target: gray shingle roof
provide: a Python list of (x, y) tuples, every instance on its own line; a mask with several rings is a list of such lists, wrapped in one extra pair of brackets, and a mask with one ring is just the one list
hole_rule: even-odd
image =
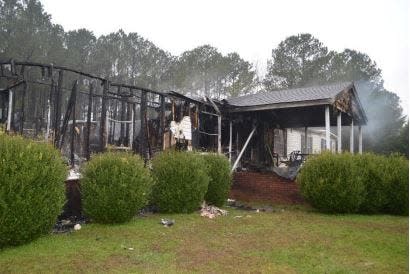
[(319, 86), (281, 90), (257, 93), (258, 94), (247, 95), (239, 97), (231, 98), (226, 99), (229, 105), (240, 107), (265, 105), (281, 103), (308, 101), (318, 100), (325, 99), (332, 99), (339, 93), (345, 89), (352, 85), (352, 82), (341, 82), (332, 84)]

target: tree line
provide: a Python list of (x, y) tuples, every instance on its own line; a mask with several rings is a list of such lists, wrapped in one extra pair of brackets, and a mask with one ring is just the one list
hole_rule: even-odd
[(258, 75), (253, 64), (243, 59), (238, 53), (234, 52), (225, 55), (210, 45), (203, 45), (175, 56), (134, 32), (126, 33), (122, 30), (97, 37), (90, 30), (82, 29), (65, 32), (62, 26), (51, 22), (51, 16), (45, 12), (41, 2), (37, 0), (0, 0), (0, 58), (13, 58), (24, 61), (35, 61), (64, 65), (95, 74), (116, 81), (158, 90), (171, 90), (195, 96), (208, 96), (219, 99), (261, 92), (341, 81), (356, 81), (360, 98), (364, 105), (369, 121), (365, 131), (364, 145), (366, 149), (381, 153), (400, 152), (408, 155), (408, 122), (402, 111), (399, 97), (384, 88), (382, 74), (376, 63), (366, 54), (352, 49), (346, 49), (341, 52), (330, 50), (319, 40), (310, 34), (301, 34), (290, 36), (278, 44), (272, 51), (272, 56), (267, 64), (266, 75)]

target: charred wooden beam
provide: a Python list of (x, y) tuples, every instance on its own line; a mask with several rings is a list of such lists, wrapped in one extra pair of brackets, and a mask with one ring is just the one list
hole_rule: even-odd
[(221, 154), (222, 154), (222, 144), (221, 146), (222, 139), (221, 141), (222, 137), (222, 116), (220, 116), (222, 115), (218, 116), (218, 153)]
[(216, 116), (217, 117), (221, 115), (213, 113), (211, 113), (206, 111), (202, 111), (199, 113), (208, 115), (212, 116)]
[(61, 106), (61, 102), (62, 92), (63, 86), (62, 88), (64, 76), (64, 71), (60, 70), (58, 74), (58, 79), (57, 86), (55, 94), (54, 107), (55, 111), (54, 122), (54, 143), (55, 147), (59, 147), (60, 131), (60, 126)]
[(232, 138), (233, 140), (232, 135), (232, 130), (233, 126), (232, 121), (231, 119), (229, 122), (229, 161), (231, 165), (232, 163)]
[(124, 145), (128, 144), (129, 147), (131, 147), (130, 143), (130, 129), (133, 123), (133, 109), (131, 104), (129, 104), (126, 100), (126, 120), (129, 121), (130, 121), (130, 123), (126, 123), (125, 126), (125, 136)]
[(45, 138), (46, 142), (48, 142), (50, 129), (51, 125), (51, 111), (52, 97), (55, 86), (54, 88), (54, 80), (55, 79), (51, 78), (51, 82), (50, 86), (49, 95), (47, 99), (47, 120)]
[[(44, 64), (36, 62), (23, 62), (15, 61), (12, 59), (6, 60), (2, 59), (4, 60), (0, 60), (0, 65), (9, 64), (11, 64), (13, 76), (15, 73), (15, 69), (14, 69), (16, 65), (20, 65), (36, 67), (40, 67), (49, 68), (52, 66), (54, 69), (63, 70), (81, 75), (82, 76), (88, 77), (94, 79), (99, 80), (103, 82), (107, 80), (103, 78), (95, 75), (78, 70), (63, 66), (58, 66), (51, 64)], [(136, 90), (140, 90), (140, 91), (163, 95), (164, 93), (146, 88), (141, 87), (137, 86), (118, 83), (110, 83), (110, 86), (120, 86), (124, 88), (130, 88)]]
[(73, 96), (72, 105), (72, 126), (70, 142), (70, 158), (71, 166), (74, 167), (74, 163), (75, 157), (74, 158), (75, 150), (75, 146), (76, 126), (76, 98), (78, 81), (75, 81), (72, 92), (72, 98)]
[(24, 84), (22, 98), (21, 114), (20, 119), (20, 135), (23, 135), (25, 116), (25, 98), (28, 91), (28, 84), (25, 82)]
[(164, 148), (164, 141), (165, 123), (165, 96), (161, 95), (160, 98), (160, 113), (159, 117), (160, 121), (159, 129), (160, 143), (161, 150), (165, 149)]
[(133, 104), (130, 105), (131, 109), (131, 123), (129, 133), (129, 145), (130, 149), (133, 149), (134, 136), (135, 126), (135, 105)]
[(106, 78), (103, 82), (103, 92), (101, 110), (100, 131), (100, 152), (102, 152), (105, 150), (107, 141), (107, 120), (106, 122), (107, 116), (107, 101), (108, 103), (107, 96), (109, 91), (110, 85), (110, 83)]
[(85, 155), (87, 160), (91, 159), (90, 158), (91, 153), (90, 150), (90, 140), (91, 124), (92, 104), (92, 100), (94, 89), (94, 85), (92, 82), (89, 87), (88, 105), (87, 112), (87, 117), (86, 132), (84, 137), (85, 149)]
[(72, 90), (67, 107), (66, 112), (64, 116), (62, 125), (60, 133), (60, 138), (58, 148), (60, 149), (63, 147), (64, 143), (65, 136), (67, 129), (69, 120), (71, 115), (73, 111), (73, 107), (75, 107), (76, 94), (78, 81), (76, 80), (75, 79)]
[(141, 156), (145, 159), (143, 160), (147, 160), (146, 150), (147, 146), (147, 134), (146, 130), (147, 126), (146, 124), (147, 102), (147, 96), (146, 92), (142, 92), (141, 96), (140, 115), (141, 122), (140, 137), (140, 147), (139, 152), (140, 150)]
[(13, 97), (13, 93), (12, 89), (9, 89), (9, 99), (8, 106), (7, 123), (7, 129), (6, 127), (7, 132), (9, 132), (11, 131), (11, 127), (13, 111), (13, 102), (14, 98)]
[[(118, 90), (118, 94), (121, 95), (121, 103), (120, 108), (121, 106), (120, 117), (121, 121), (125, 121), (126, 119), (126, 103), (123, 96), (121, 94), (121, 88), (119, 85)], [(120, 126), (120, 144), (124, 145), (125, 143), (125, 139), (126, 125), (123, 123), (121, 123)]]

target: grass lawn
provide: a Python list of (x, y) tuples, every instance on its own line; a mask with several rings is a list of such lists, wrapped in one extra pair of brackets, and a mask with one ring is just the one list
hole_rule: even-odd
[[(348, 215), (325, 215), (298, 209), (287, 209), (269, 213), (258, 213), (229, 209), (229, 215), (215, 219), (202, 218), (197, 213), (186, 215), (154, 215), (144, 218), (137, 218), (128, 224), (111, 226), (93, 224), (85, 225), (80, 231), (67, 234), (45, 236), (29, 244), (0, 251), (0, 273), (67, 272), (155, 272), (168, 273), (201, 272), (224, 273), (228, 272), (243, 273), (255, 272), (266, 273), (353, 273), (357, 272), (380, 273), (408, 273), (408, 217)], [(158, 223), (162, 217), (174, 218), (177, 224), (167, 229)], [(132, 247), (133, 251), (125, 248)], [(234, 218), (239, 215), (244, 217)]]

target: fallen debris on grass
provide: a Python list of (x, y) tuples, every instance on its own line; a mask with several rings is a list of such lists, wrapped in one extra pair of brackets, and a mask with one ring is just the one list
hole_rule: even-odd
[(200, 211), (200, 215), (203, 217), (207, 217), (211, 219), (212, 219), (218, 216), (225, 216), (229, 213), (227, 212), (229, 211), (221, 209), (215, 206), (207, 205), (204, 203), (203, 203)]
[(175, 224), (175, 220), (163, 219), (161, 219), (160, 224), (161, 224), (165, 227), (169, 227)]
[[(227, 206), (230, 207), (237, 209), (251, 211), (255, 211), (256, 213), (263, 212), (270, 212), (277, 211), (271, 206), (253, 207), (244, 203), (237, 201), (233, 199), (228, 199), (227, 202)], [(283, 212), (284, 210), (285, 209), (280, 210)]]
[(79, 217), (73, 216), (68, 219), (64, 219), (57, 221), (55, 225), (54, 226), (52, 233), (69, 233), (73, 231), (73, 230), (77, 231), (81, 229), (81, 225), (83, 225), (86, 223), (86, 219), (83, 217)]

